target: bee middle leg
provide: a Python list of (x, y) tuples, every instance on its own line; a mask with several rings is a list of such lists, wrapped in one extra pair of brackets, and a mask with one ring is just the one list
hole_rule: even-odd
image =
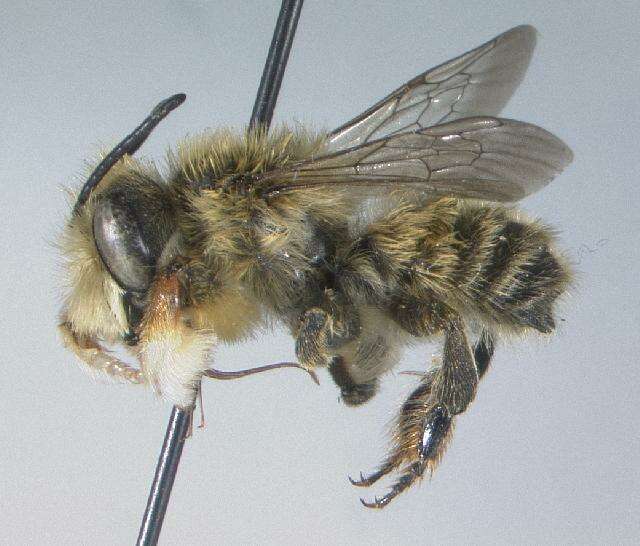
[(297, 324), (292, 330), (296, 339), (296, 356), (302, 365), (309, 368), (327, 366), (331, 364), (334, 357), (334, 351), (356, 337), (360, 329), (359, 316), (356, 309), (344, 297), (330, 288), (324, 291), (318, 305), (305, 309), (299, 317)]
[(373, 508), (382, 508), (421, 477), (427, 471), (432, 472), (441, 458), (451, 437), (455, 416), (463, 412), (474, 398), (480, 374), (478, 370), (486, 371), (493, 349), (493, 343), (488, 333), (483, 333), (473, 353), (468, 343), (462, 321), (455, 317), (449, 319), (444, 328), (445, 339), (441, 366), (427, 373), (402, 407), (394, 432), (392, 451), (377, 471), (368, 476), (361, 475), (360, 480), (350, 480), (356, 486), (369, 486), (390, 472), (399, 469), (400, 476), (387, 494), (370, 502), (362, 501), (365, 506)]
[(298, 326), (294, 330), (296, 341), (296, 355), (299, 361), (305, 368), (310, 369), (320, 366), (328, 367), (332, 379), (340, 389), (341, 399), (349, 406), (361, 405), (373, 397), (377, 391), (377, 378), (357, 381), (352, 374), (353, 355), (346, 355), (341, 349), (358, 339), (361, 330), (360, 313), (345, 297), (328, 288), (319, 305), (305, 310), (300, 317)]
[(363, 382), (356, 382), (349, 368), (348, 362), (344, 356), (340, 355), (333, 358), (329, 366), (329, 372), (334, 382), (339, 388), (342, 401), (348, 406), (358, 406), (363, 404), (370, 400), (378, 391), (378, 379), (376, 378)]

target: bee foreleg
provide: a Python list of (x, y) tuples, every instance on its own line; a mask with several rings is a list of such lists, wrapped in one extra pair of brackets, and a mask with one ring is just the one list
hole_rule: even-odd
[(74, 332), (71, 326), (68, 322), (62, 322), (59, 326), (59, 330), (63, 339), (65, 346), (73, 351), (87, 367), (88, 371), (103, 373), (117, 380), (123, 380), (132, 383), (137, 384), (146, 383), (145, 377), (140, 369), (131, 366), (111, 354), (104, 348), (100, 344), (97, 340), (86, 336), (81, 336)]

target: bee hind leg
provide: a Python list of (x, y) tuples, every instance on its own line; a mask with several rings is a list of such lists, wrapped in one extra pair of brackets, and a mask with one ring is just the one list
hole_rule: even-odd
[[(394, 446), (390, 454), (376, 471), (368, 475), (361, 473), (359, 481), (349, 478), (353, 486), (368, 487), (395, 469), (402, 467), (401, 477), (388, 495), (375, 501), (380, 501), (380, 507), (385, 505), (423, 474), (430, 461), (439, 457), (438, 449), (443, 448), (453, 420), (444, 406), (433, 403), (433, 381), (439, 370), (434, 370), (424, 375), (417, 388), (415, 388), (402, 407), (396, 425), (393, 437)], [(366, 505), (373, 504), (362, 502)]]
[[(493, 349), (493, 344), (489, 334), (484, 334), (476, 346), (474, 355), (469, 347), (462, 322), (453, 318), (445, 328), (445, 341), (441, 366), (427, 373), (402, 407), (393, 436), (393, 449), (378, 471), (357, 481), (352, 480), (353, 485), (368, 486), (393, 470), (400, 468), (400, 476), (395, 482), (388, 493), (369, 502), (362, 500), (364, 505), (371, 508), (382, 508), (424, 475), (425, 471), (433, 472), (442, 457), (452, 434), (455, 416), (464, 411), (474, 398), (479, 377), (478, 367), (487, 368)], [(479, 360), (477, 368), (476, 356)]]
[(474, 347), (474, 358), (479, 378), (480, 379), (484, 376), (487, 371), (494, 352), (495, 346), (493, 338), (487, 330), (483, 330), (477, 342)]
[(371, 502), (360, 499), (363, 505), (369, 508), (382, 508), (388, 504), (397, 496), (408, 488), (417, 480), (421, 479), (426, 470), (432, 471), (445, 450), (453, 426), (452, 417), (444, 406), (437, 404), (428, 411), (421, 424), (422, 437), (418, 444), (412, 447), (418, 451), (414, 461), (404, 466), (400, 476), (392, 486), (390, 491), (381, 497), (376, 497)]

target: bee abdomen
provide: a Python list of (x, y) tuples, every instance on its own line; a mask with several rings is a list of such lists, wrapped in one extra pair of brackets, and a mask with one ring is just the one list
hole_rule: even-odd
[(467, 301), (482, 315), (501, 325), (517, 327), (528, 326), (546, 334), (554, 329), (553, 306), (555, 301), (566, 289), (569, 279), (569, 271), (553, 250), (553, 235), (549, 229), (535, 222), (525, 222), (514, 219), (510, 211), (501, 207), (474, 206), (462, 206), (454, 227), (459, 246), (458, 255), (459, 261), (454, 281)]
[(566, 289), (570, 279), (569, 272), (559, 256), (553, 250), (553, 234), (549, 229), (535, 222), (521, 221), (505, 207), (480, 205), (453, 199), (441, 199), (423, 206), (415, 205), (401, 207), (373, 224), (354, 245), (341, 264), (344, 289), (348, 292), (356, 292), (358, 286), (366, 287), (365, 296), (377, 298), (377, 305), (395, 301), (409, 302), (412, 309), (426, 306), (439, 316), (412, 317), (413, 321), (425, 319), (429, 324), (420, 325), (414, 330), (427, 332), (439, 329), (449, 310), (465, 315), (472, 315), (487, 323), (517, 330), (527, 326), (542, 332), (549, 332), (554, 328), (553, 303)]

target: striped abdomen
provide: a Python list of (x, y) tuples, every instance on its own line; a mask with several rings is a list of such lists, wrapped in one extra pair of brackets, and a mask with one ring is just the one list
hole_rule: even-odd
[[(517, 329), (531, 327), (542, 332), (550, 332), (554, 327), (552, 303), (567, 289), (570, 277), (566, 266), (552, 249), (553, 235), (549, 229), (535, 222), (519, 220), (513, 212), (501, 206), (487, 206), (454, 199), (441, 199), (423, 206), (409, 205), (401, 207), (372, 224), (352, 248), (343, 263), (346, 291), (358, 290), (357, 285), (367, 287), (368, 296), (426, 305), (427, 312), (433, 308), (435, 315), (443, 315), (435, 303), (442, 303), (460, 314), (473, 316), (486, 323)], [(446, 317), (434, 316), (433, 320)]]

